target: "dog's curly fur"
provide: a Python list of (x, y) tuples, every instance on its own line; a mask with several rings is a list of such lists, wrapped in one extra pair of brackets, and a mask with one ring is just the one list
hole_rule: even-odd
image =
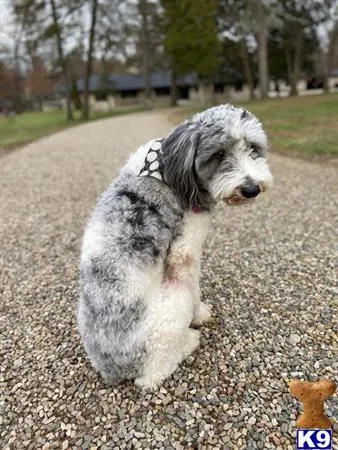
[(200, 261), (203, 243), (207, 235), (211, 213), (215, 204), (223, 200), (230, 204), (239, 204), (249, 201), (244, 189), (254, 185), (262, 191), (270, 185), (272, 178), (266, 161), (267, 139), (259, 121), (246, 110), (227, 105), (207, 109), (176, 128), (162, 141), (161, 162), (163, 181), (150, 177), (139, 176), (151, 142), (143, 146), (130, 159), (117, 178), (101, 197), (85, 232), (82, 250), (80, 273), (80, 299), (78, 313), (78, 325), (86, 351), (93, 364), (106, 380), (116, 383), (126, 379), (135, 379), (135, 383), (142, 388), (155, 388), (171, 375), (181, 361), (199, 346), (199, 331), (190, 327), (191, 323), (200, 324), (210, 319), (210, 308), (200, 301), (199, 284)]

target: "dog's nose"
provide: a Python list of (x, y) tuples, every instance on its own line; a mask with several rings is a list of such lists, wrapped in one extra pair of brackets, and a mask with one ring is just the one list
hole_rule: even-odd
[(259, 185), (250, 185), (241, 188), (241, 194), (246, 198), (251, 198), (255, 197), (259, 194), (261, 189), (260, 189)]

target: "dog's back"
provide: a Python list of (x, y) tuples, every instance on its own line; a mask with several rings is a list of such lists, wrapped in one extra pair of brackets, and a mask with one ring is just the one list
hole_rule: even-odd
[(154, 179), (138, 177), (130, 172), (123, 172), (101, 197), (85, 232), (82, 249), (80, 275), (80, 301), (78, 313), (79, 329), (87, 352), (93, 364), (108, 381), (115, 382), (138, 376), (146, 355), (146, 342), (147, 334), (145, 317), (147, 313), (147, 300), (154, 290), (158, 289), (163, 277), (164, 263), (171, 241), (179, 231), (183, 213), (171, 191), (163, 184)]

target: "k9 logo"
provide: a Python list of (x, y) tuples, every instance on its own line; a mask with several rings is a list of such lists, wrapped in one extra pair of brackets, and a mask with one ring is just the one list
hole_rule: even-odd
[(297, 450), (309, 450), (307, 449), (316, 450), (332, 450), (332, 430), (305, 429), (297, 429)]

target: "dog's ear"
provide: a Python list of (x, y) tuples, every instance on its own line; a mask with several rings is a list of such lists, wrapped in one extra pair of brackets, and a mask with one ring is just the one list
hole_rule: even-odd
[(176, 127), (173, 131), (162, 143), (162, 159), (164, 180), (173, 190), (180, 200), (183, 208), (189, 209), (196, 204), (200, 204), (201, 189), (195, 167), (195, 159), (200, 137), (200, 124), (188, 121)]

